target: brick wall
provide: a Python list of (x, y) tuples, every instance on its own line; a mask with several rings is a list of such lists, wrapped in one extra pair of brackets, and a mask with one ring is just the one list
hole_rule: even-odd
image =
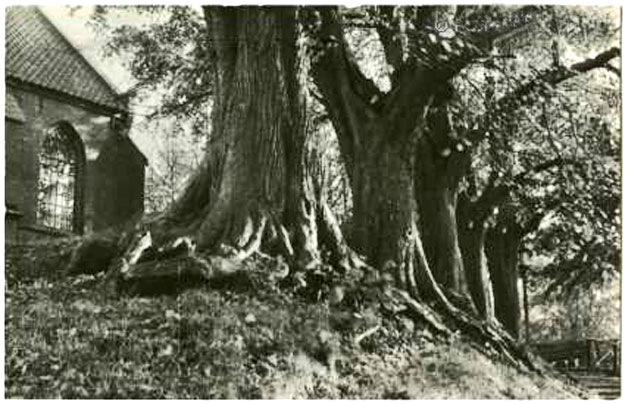
[[(118, 224), (143, 208), (143, 200), (144, 162), (143, 157), (129, 140), (112, 129), (110, 123), (110, 115), (86, 105), (79, 105), (70, 99), (61, 99), (44, 91), (7, 86), (7, 90), (16, 97), (25, 116), (27, 122), (21, 123), (5, 119), (6, 175), (5, 187), (6, 203), (20, 210), (19, 227), (21, 236), (30, 238), (48, 234), (59, 235), (42, 229), (31, 231), (36, 227), (37, 189), (39, 170), (38, 153), (47, 130), (58, 122), (63, 121), (69, 122), (79, 135), (84, 145), (86, 158), (83, 206), (85, 231), (89, 231)], [(115, 158), (100, 159), (103, 149), (112, 142), (116, 145), (113, 149)], [(107, 182), (107, 192), (98, 192), (100, 185)], [(117, 214), (110, 210), (111, 206), (122, 207)], [(116, 189), (120, 192), (108, 192)]]
[(22, 165), (24, 162), (24, 157), (22, 154), (22, 140), (25, 136), (24, 125), (13, 120), (5, 119), (5, 197), (7, 206), (18, 206), (21, 201), (21, 189)]

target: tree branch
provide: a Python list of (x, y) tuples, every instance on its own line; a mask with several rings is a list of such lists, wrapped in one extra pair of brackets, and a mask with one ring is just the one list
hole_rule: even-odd
[(614, 47), (598, 55), (594, 58), (583, 61), (573, 65), (569, 69), (571, 72), (576, 72), (562, 79), (563, 80), (576, 74), (586, 72), (599, 67), (604, 67), (614, 58), (620, 56), (621, 53), (620, 48)]
[(376, 30), (380, 38), (387, 62), (393, 69), (393, 73), (390, 78), (392, 87), (397, 86), (397, 74), (402, 63), (404, 50), (400, 36), (404, 34), (401, 30), (401, 24), (399, 20), (400, 17), (394, 15), (395, 11), (395, 6), (380, 6), (379, 9), (384, 23), (376, 25)]
[[(381, 102), (382, 110), (392, 115), (391, 121), (414, 113), (425, 106), (429, 96), (437, 92), (465, 67), (476, 60), (476, 58), (484, 55), (484, 51), (462, 35), (457, 35), (452, 38), (447, 37), (433, 27), (427, 27), (422, 30), (408, 32), (410, 39), (408, 59), (400, 65), (395, 72), (394, 86)], [(424, 22), (428, 19), (423, 16)]]
[(604, 67), (609, 71), (616, 74), (620, 79), (621, 76), (621, 70), (618, 68), (609, 63), (606, 63)]
[(512, 92), (499, 99), (493, 111), (500, 112), (506, 108), (515, 107), (519, 105), (521, 99), (539, 88), (546, 83), (552, 86), (556, 85), (568, 79), (597, 68), (606, 67), (609, 61), (620, 55), (620, 48), (613, 47), (593, 58), (574, 64), (567, 68), (565, 67), (556, 69), (552, 69), (545, 71), (533, 80), (521, 86)]
[(542, 88), (546, 85), (554, 86), (566, 80), (594, 69), (608, 66), (608, 62), (614, 58), (620, 56), (620, 48), (613, 47), (593, 58), (574, 64), (569, 67), (562, 67), (555, 69), (546, 70), (540, 74), (531, 81), (518, 87), (518, 88), (502, 97), (482, 116), (480, 120), (487, 123), (485, 128), (470, 131), (467, 137), (471, 142), (476, 143), (484, 139), (485, 135), (491, 130), (492, 123), (497, 121), (501, 116), (505, 116), (506, 111), (517, 109), (524, 104), (529, 104), (531, 100), (530, 94)]
[[(458, 199), (471, 216), (472, 220), (477, 223), (481, 223), (489, 217), (495, 207), (503, 203), (510, 195), (512, 188), (510, 185), (498, 184), (498, 177), (496, 174), (491, 176), (485, 189), (476, 201), (470, 201), (468, 197), (464, 196)], [(532, 167), (522, 173), (518, 174), (512, 178), (513, 183), (524, 184), (530, 175), (542, 172), (554, 167), (561, 167), (567, 165), (579, 164), (577, 160), (564, 158), (555, 158)]]
[(362, 133), (360, 129), (363, 124), (374, 116), (375, 112), (372, 108), (372, 104), (381, 97), (381, 92), (374, 83), (363, 75), (348, 49), (344, 37), (341, 23), (337, 8), (333, 6), (318, 7), (321, 18), (321, 26), (319, 30), (319, 38), (323, 47), (321, 53), (312, 66), (312, 75), (316, 85), (323, 96), (322, 100), (330, 116), (338, 136), (341, 149), (349, 174), (352, 170), (355, 150), (360, 147), (362, 140), (358, 137)]
[(364, 106), (371, 104), (371, 99), (375, 96), (379, 97), (381, 93), (379, 89), (372, 80), (366, 78), (359, 68), (354, 57), (350, 51), (344, 37), (342, 23), (337, 8), (334, 6), (318, 7), (321, 17), (321, 21), (320, 38), (325, 47), (323, 53), (319, 59), (319, 68), (330, 67), (336, 69), (334, 73), (340, 73), (343, 79), (346, 79), (350, 91), (360, 99)]
[(542, 172), (554, 167), (562, 167), (568, 165), (578, 165), (579, 163), (577, 160), (568, 158), (557, 157), (559, 158), (552, 159), (537, 165), (513, 177), (513, 181), (521, 183), (525, 182), (528, 176)]

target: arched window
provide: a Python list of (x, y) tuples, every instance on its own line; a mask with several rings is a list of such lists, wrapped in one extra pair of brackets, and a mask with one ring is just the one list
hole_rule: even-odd
[(50, 129), (46, 134), (40, 150), (39, 159), (38, 201), (37, 218), (38, 223), (44, 226), (64, 231), (80, 232), (82, 223), (79, 213), (81, 209), (80, 192), (81, 194), (80, 181), (84, 158), (84, 151), (78, 136), (70, 125), (61, 123)]

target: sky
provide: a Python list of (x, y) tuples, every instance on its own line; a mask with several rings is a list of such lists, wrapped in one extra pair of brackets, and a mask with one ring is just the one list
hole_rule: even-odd
[[(72, 8), (61, 6), (42, 6), (41, 9), (46, 15), (55, 25), (106, 79), (114, 86), (116, 90), (122, 92), (128, 89), (132, 85), (132, 81), (129, 71), (124, 68), (120, 60), (113, 58), (104, 58), (102, 51), (106, 43), (107, 38), (97, 36), (93, 29), (88, 26), (88, 22), (93, 11), (93, 6), (84, 6), (77, 9), (72, 13)], [(133, 18), (127, 17), (123, 21), (119, 20), (115, 22), (120, 24), (133, 21)], [(134, 17), (137, 21), (140, 18)]]

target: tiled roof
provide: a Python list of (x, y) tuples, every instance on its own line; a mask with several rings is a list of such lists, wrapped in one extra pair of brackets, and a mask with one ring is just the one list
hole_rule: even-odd
[(25, 117), (23, 112), (19, 105), (18, 101), (15, 97), (11, 92), (7, 90), (6, 94), (5, 111), (5, 118), (12, 119), (21, 122), (25, 122)]
[(117, 93), (95, 69), (87, 61), (80, 53), (54, 26), (40, 10), (33, 6), (26, 7), (18, 6), (6, 7), (6, 31), (5, 35), (6, 47), (5, 61), (6, 77), (15, 79), (89, 101), (95, 104), (119, 110), (126, 110)]

